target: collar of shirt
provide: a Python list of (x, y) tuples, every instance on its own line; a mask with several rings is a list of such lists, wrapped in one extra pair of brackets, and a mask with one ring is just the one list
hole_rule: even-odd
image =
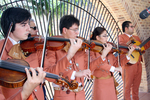
[(10, 37), (8, 37), (12, 43), (14, 45), (20, 43), (20, 42), (21, 41), (17, 42), (13, 39)]
[(126, 33), (123, 34), (126, 34), (129, 38), (133, 36)]

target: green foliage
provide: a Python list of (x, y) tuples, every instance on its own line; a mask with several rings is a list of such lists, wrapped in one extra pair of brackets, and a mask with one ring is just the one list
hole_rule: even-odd
[[(36, 11), (37, 16), (38, 14), (41, 15), (44, 13), (45, 15), (47, 13), (48, 14), (50, 10), (52, 14), (53, 12), (53, 14), (58, 16), (63, 11), (61, 10), (66, 10), (64, 11), (68, 10), (67, 7), (68, 9), (67, 4), (67, 2), (74, 2), (72, 3), (78, 5), (77, 2), (78, 4), (79, 0), (29, 0), (28, 2), (32, 4), (32, 5), (29, 6), (30, 9), (34, 9), (35, 13)], [(82, 3), (86, 0), (82, 0), (79, 2), (83, 2)], [(71, 7), (70, 9), (72, 9)]]
[(31, 2), (32, 4), (33, 5), (29, 6), (32, 10), (32, 7), (36, 13), (37, 14), (42, 15), (43, 13), (46, 14), (44, 13), (49, 13), (50, 9), (52, 11), (56, 11), (57, 7), (59, 7), (61, 3), (60, 2), (59, 0), (29, 0), (30, 4)]
[[(10, 5), (7, 5), (6, 7), (5, 3), (10, 3), (9, 2), (11, 1), (9, 0), (5, 0), (5, 1), (4, 3), (4, 0), (0, 0), (0, 23), (1, 23), (1, 17), (3, 12), (3, 11), (7, 9), (7, 7), (10, 7)], [(0, 39), (1, 39), (5, 38), (3, 37), (2, 32), (1, 24), (0, 25)]]

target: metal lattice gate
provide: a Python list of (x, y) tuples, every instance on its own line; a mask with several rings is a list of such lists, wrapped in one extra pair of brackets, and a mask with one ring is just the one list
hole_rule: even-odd
[[(59, 35), (60, 34), (59, 29), (59, 21), (62, 16), (67, 14), (67, 15), (71, 14), (78, 18), (80, 20), (79, 35), (80, 36), (87, 39), (89, 35), (94, 28), (98, 26), (102, 26), (102, 27), (106, 28), (107, 31), (109, 36), (108, 39), (108, 41), (115, 43), (116, 43), (116, 39), (118, 35), (118, 34), (122, 34), (119, 27), (117, 23), (109, 11), (105, 6), (100, 0), (4, 0), (0, 1), (0, 18), (2, 13), (2, 12), (9, 7), (21, 7), (27, 9), (31, 12), (33, 20), (34, 18), (40, 34), (41, 35), (45, 35), (46, 31), (46, 29), (48, 22), (48, 15), (51, 11), (51, 17), (49, 29), (49, 36)], [(85, 92), (86, 100), (91, 100), (92, 98), (92, 87), (93, 83), (91, 82), (87, 82), (86, 78), (84, 82), (85, 86), (84, 88)], [(116, 80), (119, 84), (119, 87), (118, 85), (117, 89), (119, 92), (118, 99), (122, 99), (123, 97), (123, 83), (121, 78), (116, 71), (114, 74)], [(54, 92), (53, 88), (51, 83), (46, 81), (46, 85), (45, 86), (47, 95), (47, 99), (49, 100), (53, 98)], [(0, 27), (0, 33), (2, 34), (2, 31)], [(2, 39), (2, 35), (1, 36)]]

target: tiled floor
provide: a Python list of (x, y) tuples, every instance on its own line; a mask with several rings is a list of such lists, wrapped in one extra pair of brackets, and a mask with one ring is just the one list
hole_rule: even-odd
[(139, 100), (150, 100), (150, 93), (142, 92), (140, 92), (139, 95)]
[[(142, 92), (140, 92), (139, 95), (139, 100), (150, 100), (150, 93)], [(132, 99), (132, 94), (131, 97)], [(122, 100), (124, 99), (119, 99)]]

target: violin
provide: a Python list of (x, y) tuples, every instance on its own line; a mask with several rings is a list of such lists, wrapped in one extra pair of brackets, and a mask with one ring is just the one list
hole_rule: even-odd
[[(103, 47), (103, 43), (97, 40), (91, 40), (92, 43), (91, 43), (93, 46), (91, 46), (95, 48), (91, 48), (91, 51), (97, 52), (101, 52), (104, 48)], [(110, 43), (112, 46), (113, 44), (113, 46), (110, 52), (108, 53), (118, 52), (116, 53), (125, 54), (128, 53), (124, 51), (116, 48), (116, 47), (113, 43), (109, 42), (106, 43)], [(104, 43), (104, 45), (105, 45), (105, 44)], [(94, 45), (95, 45), (96, 46), (94, 46)]]
[[(25, 61), (23, 60), (13, 59), (9, 59), (5, 61), (4, 60), (0, 60), (0, 70), (3, 71), (3, 74), (0, 74), (0, 85), (1, 85), (8, 88), (15, 88), (22, 87), (24, 83), (25, 82), (27, 77), (26, 76), (25, 68), (29, 69), (31, 67), (27, 67), (30, 65)], [(78, 84), (75, 80), (70, 82), (66, 79), (62, 77), (60, 77), (57, 75), (45, 72), (46, 73), (46, 77), (49, 78), (56, 79), (56, 84), (61, 85), (63, 86), (61, 87), (68, 89), (66, 90), (67, 94), (70, 90), (72, 91), (76, 91), (76, 90), (78, 87), (79, 89)], [(30, 74), (32, 75), (31, 71)], [(38, 75), (38, 72), (37, 73)]]
[[(44, 38), (41, 36), (36, 35), (38, 36), (29, 37), (27, 40), (21, 41), (20, 46), (22, 49), (25, 55), (27, 55), (31, 53), (35, 52), (40, 49), (43, 49)], [(46, 49), (50, 50), (55, 51), (63, 49), (66, 45), (70, 45), (68, 43), (71, 41), (68, 39), (63, 38), (63, 36), (54, 36), (52, 37), (47, 37)], [(77, 51), (85, 50), (83, 49), (90, 47), (90, 45), (88, 43), (84, 42), (82, 43), (82, 47)], [(82, 40), (84, 41), (86, 40)]]

